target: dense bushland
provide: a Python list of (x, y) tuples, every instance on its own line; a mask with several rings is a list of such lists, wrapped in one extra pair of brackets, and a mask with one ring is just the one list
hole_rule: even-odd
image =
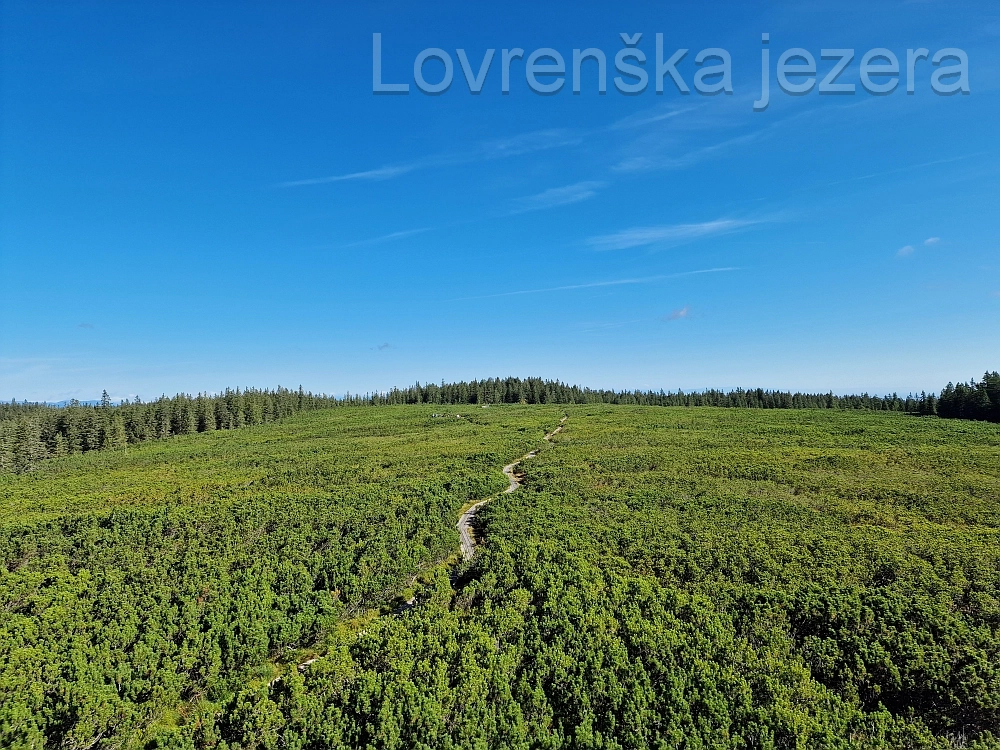
[(799, 408), (858, 409), (934, 414), (936, 399), (933, 395), (900, 397), (846, 396), (755, 390), (726, 392), (711, 390), (696, 393), (595, 390), (536, 378), (508, 378), (435, 385), (419, 385), (361, 396), (348, 394), (341, 398), (279, 388), (275, 390), (229, 389), (219, 395), (178, 395), (145, 403), (138, 400), (112, 404), (106, 391), (100, 404), (81, 405), (75, 402), (64, 408), (32, 403), (0, 403), (0, 471), (27, 472), (47, 458), (104, 449), (123, 450), (130, 445), (171, 436), (230, 429), (272, 422), (301, 411), (340, 406), (377, 406), (411, 404), (466, 405), (516, 404), (575, 404), (598, 403), (667, 406), (705, 406), (777, 409)]
[(52, 460), (31, 474), (0, 476), (0, 747), (140, 747), (173, 725), (190, 728), (198, 712), (224, 716), (233, 697), (252, 685), (264, 685), (321, 643), (326, 634), (390, 602), (416, 573), (455, 553), (455, 520), (462, 505), (506, 486), (495, 466), (533, 446), (555, 422), (548, 413), (503, 415), (486, 425), (464, 418), (432, 418), (428, 409), (338, 410), (301, 414), (283, 423), (141, 445), (125, 453), (104, 451)]
[[(902, 414), (836, 410), (678, 409), (598, 405), (510, 406), (461, 411), (432, 406), (330, 410), (294, 416), (282, 423), (140, 446), (128, 452), (64, 457), (0, 484), (0, 745), (16, 747), (349, 748), (1000, 747), (1000, 427), (988, 423), (914, 419)], [(564, 413), (566, 429), (524, 466), (524, 486), (513, 494), (495, 496), (479, 515), (480, 550), (472, 564), (457, 563), (455, 521), (461, 504), (505, 487), (498, 467), (534, 446)]]

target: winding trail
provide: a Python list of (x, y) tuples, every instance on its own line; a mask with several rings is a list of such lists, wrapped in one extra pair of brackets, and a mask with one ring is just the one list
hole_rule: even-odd
[[(475, 517), (477, 510), (488, 502), (490, 497), (476, 503), (462, 513), (457, 523), (461, 541), (461, 550), (464, 560), (469, 561), (474, 557), (476, 544), (471, 527), (471, 522)], [(522, 485), (515, 471), (516, 467), (525, 460), (534, 457), (540, 452), (540, 448), (536, 448), (515, 461), (503, 467), (503, 474), (509, 479), (509, 485), (502, 494), (513, 493)], [(396, 617), (417, 605), (417, 595), (413, 595), (410, 599), (402, 603), (391, 613)], [(312, 652), (310, 656), (296, 665), (297, 671), (306, 672), (311, 665), (323, 657)], [(561, 431), (568, 417), (564, 415), (555, 429), (544, 435), (544, 441), (551, 442), (552, 437)], [(269, 688), (282, 681), (286, 674), (277, 674), (268, 683)], [(417, 578), (415, 574), (409, 581), (411, 586)]]
[[(471, 522), (480, 508), (490, 500), (485, 499), (476, 503), (460, 515), (457, 526), (460, 535), (462, 556), (467, 562), (474, 557), (476, 544), (471, 527)], [(521, 485), (518, 477), (515, 473), (515, 468), (524, 461), (537, 455), (541, 449), (534, 449), (517, 460), (503, 467), (503, 474), (509, 479), (509, 486), (504, 490), (504, 494), (508, 494), (517, 490)], [(551, 442), (552, 437), (562, 430), (567, 417), (563, 415), (559, 424), (552, 432), (545, 434), (543, 439), (547, 442)]]

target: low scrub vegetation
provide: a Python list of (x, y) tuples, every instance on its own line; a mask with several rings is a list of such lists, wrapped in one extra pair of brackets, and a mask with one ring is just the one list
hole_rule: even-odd
[[(432, 405), (310, 411), (270, 424), (46, 461), (32, 473), (0, 477), (0, 745), (6, 747), (349, 748), (1000, 747), (1000, 426), (884, 412), (813, 409), (771, 410), (564, 404), (455, 409)], [(460, 562), (455, 520), (464, 503), (491, 496), (476, 519), (479, 548), (472, 562)], [(509, 495), (499, 467), (538, 446), (542, 452), (522, 464), (523, 486)], [(565, 428), (548, 445), (540, 439), (566, 414)]]

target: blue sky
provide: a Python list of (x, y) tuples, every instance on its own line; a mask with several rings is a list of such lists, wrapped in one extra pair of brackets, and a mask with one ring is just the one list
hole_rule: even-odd
[[(94, 398), (105, 387), (115, 397), (279, 384), (341, 394), (421, 382), (510, 375), (538, 375), (602, 387), (688, 389), (736, 386), (871, 392), (932, 390), (1000, 366), (1000, 146), (997, 141), (1000, 8), (980, 2), (825, 3), (633, 4), (453, 4), (161, 4), (4, 2), (0, 94), (0, 398)], [(667, 80), (664, 93), (621, 94), (612, 83), (621, 33), (640, 33), (647, 69), (654, 66), (655, 33), (663, 32), (665, 50), (690, 49), (677, 68), (692, 90), (697, 50), (720, 46), (732, 56), (733, 94), (682, 94)], [(969, 95), (939, 96), (930, 89), (931, 62), (917, 62), (914, 94), (869, 95), (859, 84), (859, 58), (876, 46), (892, 49), (905, 69), (906, 49), (959, 47), (969, 54)], [(523, 60), (512, 62), (510, 93), (501, 95), (500, 49), (555, 47), (571, 65), (573, 48), (599, 47), (608, 57), (608, 92), (596, 92), (596, 67), (584, 68), (582, 92), (542, 96), (528, 89)], [(842, 81), (858, 84), (854, 96), (786, 95), (773, 80), (776, 57), (791, 47), (856, 49)], [(414, 86), (413, 61), (427, 47), (443, 47), (454, 60), (454, 83), (441, 95), (425, 95)], [(455, 54), (462, 47), (477, 68), (487, 47), (497, 50), (481, 94), (471, 96)], [(409, 95), (372, 94), (372, 33), (382, 33), (383, 80), (410, 83)], [(761, 32), (771, 34), (771, 104), (759, 113)], [(425, 66), (428, 81), (441, 77), (439, 61)]]

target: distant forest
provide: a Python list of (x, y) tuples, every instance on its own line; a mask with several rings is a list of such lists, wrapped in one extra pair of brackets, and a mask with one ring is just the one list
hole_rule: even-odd
[(83, 405), (75, 401), (64, 407), (25, 402), (0, 403), (0, 472), (25, 473), (47, 458), (104, 449), (123, 450), (133, 444), (177, 435), (232, 429), (272, 422), (301, 411), (337, 407), (419, 404), (464, 405), (519, 404), (625, 404), (630, 405), (775, 409), (830, 409), (886, 411), (1000, 422), (1000, 373), (986, 373), (982, 381), (947, 385), (938, 398), (933, 394), (877, 396), (796, 393), (758, 389), (751, 390), (683, 392), (592, 389), (539, 378), (507, 378), (420, 385), (362, 395), (348, 394), (341, 398), (298, 390), (228, 389), (222, 394), (177, 395), (143, 403), (140, 399), (113, 404), (106, 391), (99, 405)]
[(937, 412), (940, 417), (1000, 422), (1000, 372), (986, 373), (982, 381), (978, 382), (972, 381), (968, 384), (960, 383), (956, 385), (949, 383), (941, 393), (938, 401)]

